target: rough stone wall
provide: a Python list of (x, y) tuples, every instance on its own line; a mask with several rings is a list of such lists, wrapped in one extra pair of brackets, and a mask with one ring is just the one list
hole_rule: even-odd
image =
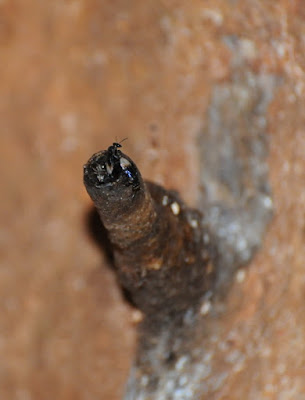
[(0, 171), (2, 180), (0, 289), (0, 398), (22, 400), (55, 399), (121, 399), (133, 354), (135, 339), (134, 319), (138, 316), (123, 299), (105, 254), (100, 252), (90, 233), (88, 218), (92, 205), (82, 185), (82, 165), (93, 152), (127, 136), (124, 149), (137, 163), (144, 177), (178, 190), (189, 204), (196, 205), (199, 196), (200, 164), (198, 153), (198, 140), (215, 85), (231, 81), (233, 53), (225, 38), (237, 37), (243, 48), (248, 68), (256, 74), (271, 74), (278, 77), (279, 83), (267, 115), (269, 143), (269, 164), (275, 214), (263, 247), (244, 274), (239, 275), (228, 297), (226, 314), (220, 322), (223, 336), (219, 338), (219, 359), (232, 364), (232, 374), (221, 375), (215, 386), (209, 388), (209, 399), (305, 399), (304, 243), (305, 239), (305, 71), (305, 13), (302, 1), (191, 1), (58, 1), (53, 2), (5, 0), (0, 2)]

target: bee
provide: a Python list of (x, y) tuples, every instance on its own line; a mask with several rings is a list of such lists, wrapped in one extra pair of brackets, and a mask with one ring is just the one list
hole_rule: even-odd
[(118, 172), (118, 165), (120, 171), (124, 174), (127, 179), (126, 182), (128, 184), (132, 184), (136, 190), (138, 187), (138, 175), (136, 167), (131, 163), (129, 159), (125, 158), (121, 151), (118, 149), (122, 148), (122, 143), (126, 138), (119, 142), (115, 142), (110, 146), (108, 147), (107, 152), (107, 160), (105, 164), (106, 170), (109, 176), (115, 176)]
[(108, 156), (109, 161), (110, 163), (115, 161), (116, 160), (120, 159), (121, 155), (121, 151), (119, 150), (117, 150), (123, 146), (119, 143), (115, 142), (110, 146), (109, 146), (107, 150)]

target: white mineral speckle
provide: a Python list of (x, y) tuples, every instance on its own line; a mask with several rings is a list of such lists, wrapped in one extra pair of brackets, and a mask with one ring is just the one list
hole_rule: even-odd
[(241, 40), (240, 41), (240, 45), (241, 51), (244, 57), (248, 60), (253, 60), (257, 55), (257, 50), (254, 42), (248, 39), (243, 39)]
[(163, 196), (162, 200), (162, 204), (163, 206), (167, 206), (169, 201), (169, 197), (165, 195), (166, 196)]
[(240, 358), (236, 363), (235, 363), (233, 367), (233, 371), (236, 373), (241, 372), (245, 367), (245, 357)]
[(196, 228), (198, 228), (198, 221), (194, 219), (190, 220), (190, 226), (195, 229)]
[(232, 364), (234, 364), (238, 362), (238, 360), (242, 358), (242, 355), (240, 351), (236, 349), (232, 351), (225, 357), (226, 362), (228, 362)]
[(205, 244), (208, 244), (210, 240), (210, 238), (208, 234), (206, 232), (203, 236), (203, 240)]
[(179, 358), (175, 365), (175, 369), (179, 371), (181, 371), (187, 362), (188, 361), (188, 357), (187, 356), (183, 356)]
[(136, 324), (140, 323), (143, 319), (144, 318), (143, 313), (139, 310), (134, 310), (131, 315), (131, 319), (132, 323)]
[(141, 386), (146, 387), (149, 381), (149, 379), (147, 375), (143, 375), (141, 378)]
[(203, 358), (203, 362), (206, 364), (210, 362), (211, 361), (213, 357), (213, 353), (210, 351), (209, 353), (209, 351), (205, 354), (204, 354)]
[(188, 380), (187, 376), (186, 375), (182, 375), (179, 379), (179, 385), (181, 386), (185, 386)]
[(194, 394), (192, 390), (189, 388), (183, 388), (181, 389), (176, 389), (175, 392), (175, 396), (174, 398), (178, 400), (189, 400), (193, 399)]
[(274, 208), (273, 207), (273, 202), (271, 198), (272, 197), (266, 196), (265, 196), (263, 200), (263, 204), (265, 208), (270, 209)]
[(238, 250), (239, 251), (243, 251), (247, 249), (247, 244), (248, 244), (246, 239), (245, 238), (241, 238), (237, 241), (236, 246)]
[(281, 59), (282, 58), (285, 56), (285, 55), (287, 51), (287, 48), (284, 43), (279, 42), (275, 42), (275, 46), (277, 53)]
[(211, 302), (207, 300), (208, 301), (204, 301), (200, 308), (200, 314), (202, 315), (206, 315), (210, 312), (211, 308)]
[(188, 309), (183, 318), (183, 320), (184, 324), (188, 325), (192, 325), (194, 322), (194, 316), (195, 318), (194, 311), (192, 309)]
[(170, 380), (165, 383), (165, 387), (166, 391), (171, 392), (174, 390), (175, 386), (175, 382), (174, 380)]
[(285, 373), (286, 371), (286, 365), (283, 363), (279, 363), (281, 364), (278, 364), (276, 368), (277, 372), (281, 375)]
[(159, 270), (161, 268), (163, 261), (160, 257), (159, 259), (153, 259), (148, 265), (147, 263), (147, 268), (154, 270)]
[(238, 283), (242, 283), (245, 279), (246, 275), (246, 273), (244, 269), (240, 269), (236, 274), (236, 280)]
[(180, 206), (177, 202), (173, 202), (170, 207), (171, 207), (171, 209), (174, 215), (178, 215), (180, 212)]
[(216, 25), (219, 26), (223, 23), (223, 17), (222, 13), (219, 10), (215, 9), (207, 8), (203, 10), (202, 10), (201, 14), (203, 18), (210, 21)]

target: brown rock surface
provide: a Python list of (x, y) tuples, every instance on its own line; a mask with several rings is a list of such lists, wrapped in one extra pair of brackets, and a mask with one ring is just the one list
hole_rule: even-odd
[(0, 109), (1, 150), (0, 167), (2, 182), (0, 292), (0, 398), (22, 400), (121, 399), (133, 353), (135, 339), (131, 307), (125, 303), (106, 258), (95, 245), (87, 227), (87, 216), (92, 207), (82, 183), (82, 165), (91, 154), (127, 136), (123, 150), (135, 160), (145, 178), (179, 190), (186, 201), (194, 205), (198, 194), (199, 173), (196, 138), (201, 129), (213, 85), (230, 79), (230, 62), (233, 57), (223, 38), (234, 35), (241, 40), (250, 68), (257, 73), (271, 73), (280, 76), (281, 84), (269, 110), (270, 152), (270, 171), (275, 207), (275, 215), (263, 247), (243, 279), (236, 283), (228, 299), (228, 311), (222, 323), (228, 331), (219, 348), (232, 360), (232, 373), (210, 389), (209, 399), (260, 399), (301, 400), (305, 398), (305, 324), (304, 311), (305, 279), (304, 256), (305, 226), (305, 72), (305, 15), (302, 1), (196, 1), (191, 2), (167, 1), (55, 1), (50, 2), (3, 0), (0, 4)]

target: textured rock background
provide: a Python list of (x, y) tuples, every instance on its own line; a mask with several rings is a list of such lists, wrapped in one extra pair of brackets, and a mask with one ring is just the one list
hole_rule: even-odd
[(105, 255), (101, 253), (90, 235), (87, 221), (91, 203), (82, 185), (82, 165), (91, 154), (127, 136), (123, 150), (136, 161), (144, 177), (180, 191), (186, 201), (194, 205), (198, 197), (199, 167), (197, 139), (203, 124), (213, 85), (230, 80), (230, 64), (234, 55), (223, 38), (234, 35), (241, 41), (250, 68), (256, 73), (268, 73), (279, 76), (281, 83), (269, 108), (270, 155), (269, 160), (275, 208), (275, 215), (262, 249), (244, 276), (240, 275), (228, 299), (228, 310), (222, 323), (228, 333), (219, 344), (219, 352), (232, 363), (232, 373), (210, 388), (210, 399), (305, 399), (305, 322), (304, 311), (305, 289), (304, 247), (305, 235), (305, 41), (305, 12), (301, 1), (195, 1), (190, 2), (170, 1), (55, 1), (50, 2), (2, 0), (0, 6), (0, 107), (2, 203), (0, 240), (1, 250), (0, 283), (0, 398), (22, 400), (55, 399), (117, 399), (121, 397), (133, 354), (135, 335), (131, 308), (123, 299)]

